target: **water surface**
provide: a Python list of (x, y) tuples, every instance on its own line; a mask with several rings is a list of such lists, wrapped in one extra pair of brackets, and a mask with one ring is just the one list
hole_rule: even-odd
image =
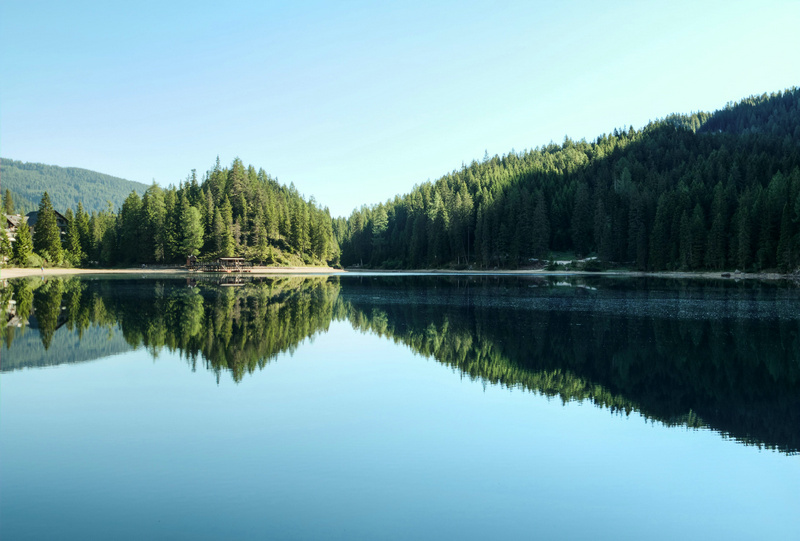
[(800, 499), (800, 296), (790, 285), (701, 281), (475, 276), (347, 276), (243, 279), (82, 278), (12, 281), (2, 292), (6, 323), (0, 368), (0, 539), (170, 538), (215, 539), (380, 539), (499, 538), (799, 538), (797, 503)]

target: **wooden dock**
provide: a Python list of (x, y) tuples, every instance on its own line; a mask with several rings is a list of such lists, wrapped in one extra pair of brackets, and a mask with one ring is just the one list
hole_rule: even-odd
[(212, 273), (251, 273), (254, 265), (243, 258), (220, 258), (212, 262), (194, 262), (187, 266), (190, 271)]

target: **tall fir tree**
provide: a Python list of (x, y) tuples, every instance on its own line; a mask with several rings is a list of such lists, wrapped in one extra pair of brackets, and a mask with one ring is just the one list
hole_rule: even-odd
[(65, 239), (65, 256), (72, 265), (81, 265), (85, 259), (85, 255), (81, 247), (79, 227), (77, 221), (73, 215), (71, 209), (67, 209), (65, 217), (67, 220), (67, 229)]
[(11, 215), (15, 213), (15, 207), (12, 195), (9, 189), (6, 189), (4, 194), (3, 201), (4, 212)]
[(40, 203), (37, 218), (34, 228), (33, 243), (34, 252), (45, 258), (50, 263), (56, 265), (60, 264), (62, 259), (62, 250), (61, 233), (57, 223), (57, 217), (50, 200), (49, 194), (45, 190)]
[(13, 262), (18, 265), (24, 267), (28, 265), (29, 260), (33, 253), (33, 242), (30, 229), (26, 223), (22, 221), (17, 228), (16, 239), (13, 245)]

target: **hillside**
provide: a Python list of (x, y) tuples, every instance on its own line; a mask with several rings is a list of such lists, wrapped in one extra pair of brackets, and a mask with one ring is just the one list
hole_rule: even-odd
[(347, 219), (336, 219), (334, 226), (344, 265), (360, 264), (388, 268), (459, 266), (515, 268), (530, 265), (556, 251), (595, 256), (607, 264), (644, 270), (765, 269), (793, 270), (800, 264), (800, 88), (747, 98), (715, 112), (671, 116), (635, 130), (631, 127), (602, 135), (592, 142), (571, 140), (473, 163), (388, 202), (357, 210)]
[(28, 163), (1, 158), (0, 163), (0, 183), (4, 193), (7, 188), (11, 191), (18, 211), (35, 210), (38, 206), (43, 192), (47, 190), (55, 208), (63, 213), (67, 208), (75, 209), (80, 201), (88, 212), (105, 210), (110, 202), (114, 208), (118, 208), (133, 189), (142, 195), (148, 187), (143, 184), (84, 169), (69, 167), (61, 167), (36, 163)]

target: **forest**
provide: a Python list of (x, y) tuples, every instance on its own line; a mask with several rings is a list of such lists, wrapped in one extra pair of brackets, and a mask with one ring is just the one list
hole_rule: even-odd
[(79, 202), (88, 212), (105, 210), (110, 202), (114, 208), (118, 207), (128, 194), (133, 190), (142, 195), (148, 186), (144, 184), (85, 169), (70, 167), (61, 167), (36, 163), (29, 163), (4, 158), (0, 160), (0, 173), (4, 191), (8, 190), (12, 193), (17, 212), (25, 213), (36, 210), (43, 192), (47, 191), (55, 208), (62, 212), (69, 208), (75, 209)]
[[(268, 175), (235, 159), (229, 168), (217, 164), (199, 180), (195, 170), (176, 187), (162, 188), (154, 183), (142, 193), (133, 189), (118, 208), (91, 209), (81, 201), (66, 210), (69, 227), (60, 237), (50, 216), (58, 201), (47, 191), (40, 202), (41, 225), (36, 227), (36, 238), (10, 244), (1, 236), (0, 250), (17, 265), (126, 266), (144, 264), (180, 264), (191, 254), (203, 259), (237, 255), (262, 264), (327, 265), (385, 269), (449, 268), (454, 269), (532, 268), (553, 267), (552, 260), (592, 258), (581, 267), (588, 271), (611, 268), (650, 271), (740, 270), (794, 272), (800, 265), (800, 88), (749, 97), (713, 113), (675, 114), (640, 128), (615, 129), (591, 142), (571, 140), (476, 161), (387, 202), (358, 208), (348, 217), (332, 218), (328, 210)], [(3, 201), (7, 212), (15, 206), (12, 194), (7, 190)], [(5, 170), (24, 165), (5, 160)]]
[(533, 266), (555, 253), (597, 257), (597, 271), (604, 266), (642, 270), (795, 270), (800, 260), (800, 89), (794, 88), (781, 92), (750, 97), (711, 114), (673, 115), (639, 129), (617, 129), (590, 142), (566, 139), (561, 143), (476, 161), (387, 202), (354, 210), (350, 217), (333, 221), (343, 265), (382, 268), (513, 268)]
[(317, 265), (338, 263), (339, 249), (334, 238), (329, 210), (301, 197), (293, 185), (283, 186), (262, 170), (246, 167), (237, 157), (230, 167), (222, 167), (219, 162), (199, 180), (195, 170), (178, 186), (164, 189), (154, 183), (141, 195), (132, 190), (116, 211), (109, 206), (106, 210), (88, 212), (79, 201), (75, 212), (68, 208), (65, 215), (68, 225), (62, 235), (57, 226), (53, 204), (47, 191), (43, 194), (32, 240), (23, 232), (11, 247), (5, 241), (3, 249), (17, 265), (126, 266), (144, 264), (182, 264), (191, 255), (204, 259), (237, 256), (265, 264)]

